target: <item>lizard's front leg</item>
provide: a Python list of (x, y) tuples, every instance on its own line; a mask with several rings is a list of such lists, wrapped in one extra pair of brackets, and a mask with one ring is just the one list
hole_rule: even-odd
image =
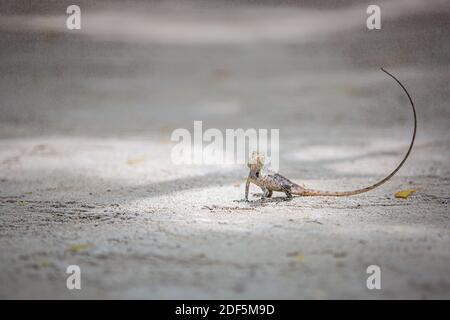
[(247, 178), (245, 190), (245, 201), (248, 201), (248, 197), (250, 184), (251, 180), (250, 182), (250, 178), (251, 177)]

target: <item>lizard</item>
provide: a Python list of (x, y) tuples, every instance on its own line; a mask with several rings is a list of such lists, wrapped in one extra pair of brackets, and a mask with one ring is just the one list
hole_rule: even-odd
[(293, 195), (302, 196), (334, 196), (336, 197), (356, 195), (370, 191), (380, 186), (392, 178), (405, 162), (409, 155), (413, 147), (417, 129), (417, 120), (415, 106), (409, 93), (402, 83), (393, 75), (381, 67), (380, 69), (385, 73), (395, 80), (407, 95), (413, 112), (414, 120), (414, 126), (412, 138), (408, 149), (404, 157), (397, 167), (388, 175), (384, 178), (373, 184), (367, 187), (349, 191), (323, 191), (310, 189), (303, 186), (298, 185), (282, 175), (271, 171), (265, 165), (265, 158), (263, 154), (257, 152), (253, 152), (247, 164), (250, 170), (246, 183), (245, 190), (245, 201), (248, 201), (248, 196), (250, 184), (252, 183), (260, 187), (263, 192), (262, 199), (271, 197), (274, 191), (285, 193), (287, 199), (291, 199)]

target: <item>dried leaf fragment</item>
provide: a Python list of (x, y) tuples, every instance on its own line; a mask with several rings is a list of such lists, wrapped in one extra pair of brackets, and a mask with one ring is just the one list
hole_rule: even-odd
[(145, 157), (143, 156), (139, 156), (141, 157), (132, 158), (128, 159), (127, 162), (128, 165), (133, 165), (141, 163), (145, 161)]
[(295, 257), (296, 260), (302, 262), (304, 262), (304, 255), (301, 251), (301, 253), (298, 253)]
[(302, 252), (291, 252), (286, 254), (288, 255), (286, 256), (291, 257), (300, 262), (304, 262), (304, 253)]
[(93, 244), (88, 243), (82, 243), (84, 244), (79, 244), (69, 245), (71, 246), (67, 247), (67, 251), (74, 253), (77, 253), (81, 251), (86, 250), (94, 246), (93, 245)]
[(413, 193), (417, 191), (414, 189), (405, 189), (407, 190), (402, 190), (395, 193), (395, 197), (398, 198), (406, 199)]

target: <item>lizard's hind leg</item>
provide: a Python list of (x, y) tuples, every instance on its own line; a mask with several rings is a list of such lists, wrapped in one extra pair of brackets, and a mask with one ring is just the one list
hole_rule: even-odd
[(269, 197), (271, 197), (273, 192), (271, 191), (273, 190), (270, 190), (264, 187), (261, 187), (263, 193), (261, 197), (261, 199), (271, 198)]
[(287, 200), (288, 199), (292, 199), (293, 198), (291, 190), (291, 187), (289, 186), (285, 186), (284, 188), (283, 186), (283, 191), (286, 195)]

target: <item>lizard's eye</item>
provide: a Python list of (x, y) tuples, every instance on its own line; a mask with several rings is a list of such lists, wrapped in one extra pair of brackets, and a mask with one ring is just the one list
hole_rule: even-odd
[(255, 173), (256, 177), (259, 178), (260, 171), (259, 173), (259, 171)]

